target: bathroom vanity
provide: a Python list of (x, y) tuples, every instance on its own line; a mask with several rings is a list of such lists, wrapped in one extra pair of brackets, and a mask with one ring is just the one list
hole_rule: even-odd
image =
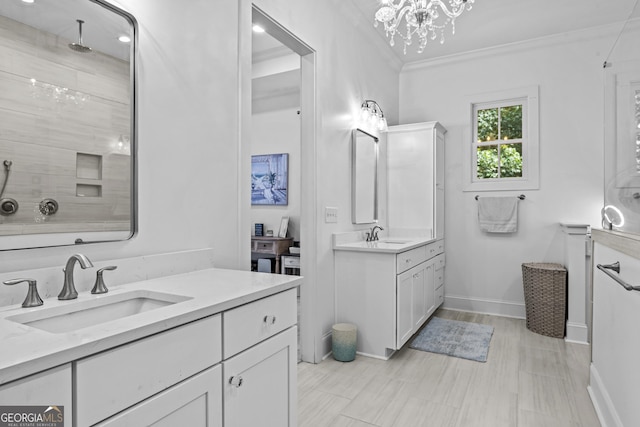
[[(297, 424), (296, 402), (297, 322), (296, 288), (302, 283), (300, 277), (215, 269), (206, 270), (149, 280), (126, 285), (99, 296), (83, 293), (74, 301), (45, 300), (44, 306), (29, 309), (6, 307), (0, 310), (0, 338), (6, 351), (0, 352), (0, 401), (4, 405), (25, 405), (64, 406), (65, 425), (83, 426), (162, 425), (253, 426), (258, 425), (293, 426)], [(95, 308), (108, 307), (111, 313), (133, 299), (137, 304), (150, 306), (137, 312), (94, 321)], [(75, 325), (63, 320), (65, 316), (79, 321)]]
[(373, 242), (334, 243), (334, 252), (336, 283), (336, 314), (338, 321), (356, 324), (358, 329), (357, 353), (373, 357), (387, 359), (410, 339), (444, 301), (444, 240), (412, 239), (408, 238), (394, 239), (389, 238)]
[[(640, 236), (632, 234), (593, 229), (592, 233), (593, 241), (593, 277), (592, 351), (589, 386), (589, 392), (602, 426), (627, 426), (636, 425), (640, 419), (640, 409), (635, 398), (640, 382), (640, 372), (635, 367), (640, 350), (640, 343), (636, 329), (640, 321)], [(625, 289), (630, 286), (637, 289)]]

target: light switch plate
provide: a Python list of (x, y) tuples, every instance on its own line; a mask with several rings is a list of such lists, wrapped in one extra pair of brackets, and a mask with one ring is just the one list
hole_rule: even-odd
[(337, 223), (338, 221), (338, 208), (334, 207), (325, 207), (325, 223)]

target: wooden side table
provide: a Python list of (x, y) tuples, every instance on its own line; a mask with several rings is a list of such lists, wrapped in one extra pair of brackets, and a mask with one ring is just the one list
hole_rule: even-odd
[(252, 236), (251, 241), (251, 248), (252, 256), (258, 256), (261, 254), (267, 254), (275, 257), (276, 260), (275, 273), (281, 273), (280, 264), (280, 255), (288, 252), (288, 248), (293, 245), (293, 238), (267, 237), (260, 237)]

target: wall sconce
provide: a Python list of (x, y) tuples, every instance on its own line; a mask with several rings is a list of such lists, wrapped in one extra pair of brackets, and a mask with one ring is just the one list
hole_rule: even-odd
[(387, 122), (383, 112), (381, 108), (376, 101), (370, 100), (365, 100), (361, 105), (360, 120), (361, 124), (366, 124), (371, 127), (379, 131), (384, 132), (388, 130)]

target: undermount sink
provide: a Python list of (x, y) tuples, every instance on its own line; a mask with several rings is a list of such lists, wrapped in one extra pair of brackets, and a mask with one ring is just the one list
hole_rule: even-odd
[(98, 296), (88, 300), (80, 301), (49, 308), (39, 309), (26, 313), (7, 317), (8, 320), (53, 333), (66, 333), (131, 316), (191, 299), (191, 297), (145, 290), (135, 290), (112, 295)]
[(389, 239), (379, 240), (380, 243), (391, 244), (406, 244), (410, 242), (410, 240), (403, 240)]

